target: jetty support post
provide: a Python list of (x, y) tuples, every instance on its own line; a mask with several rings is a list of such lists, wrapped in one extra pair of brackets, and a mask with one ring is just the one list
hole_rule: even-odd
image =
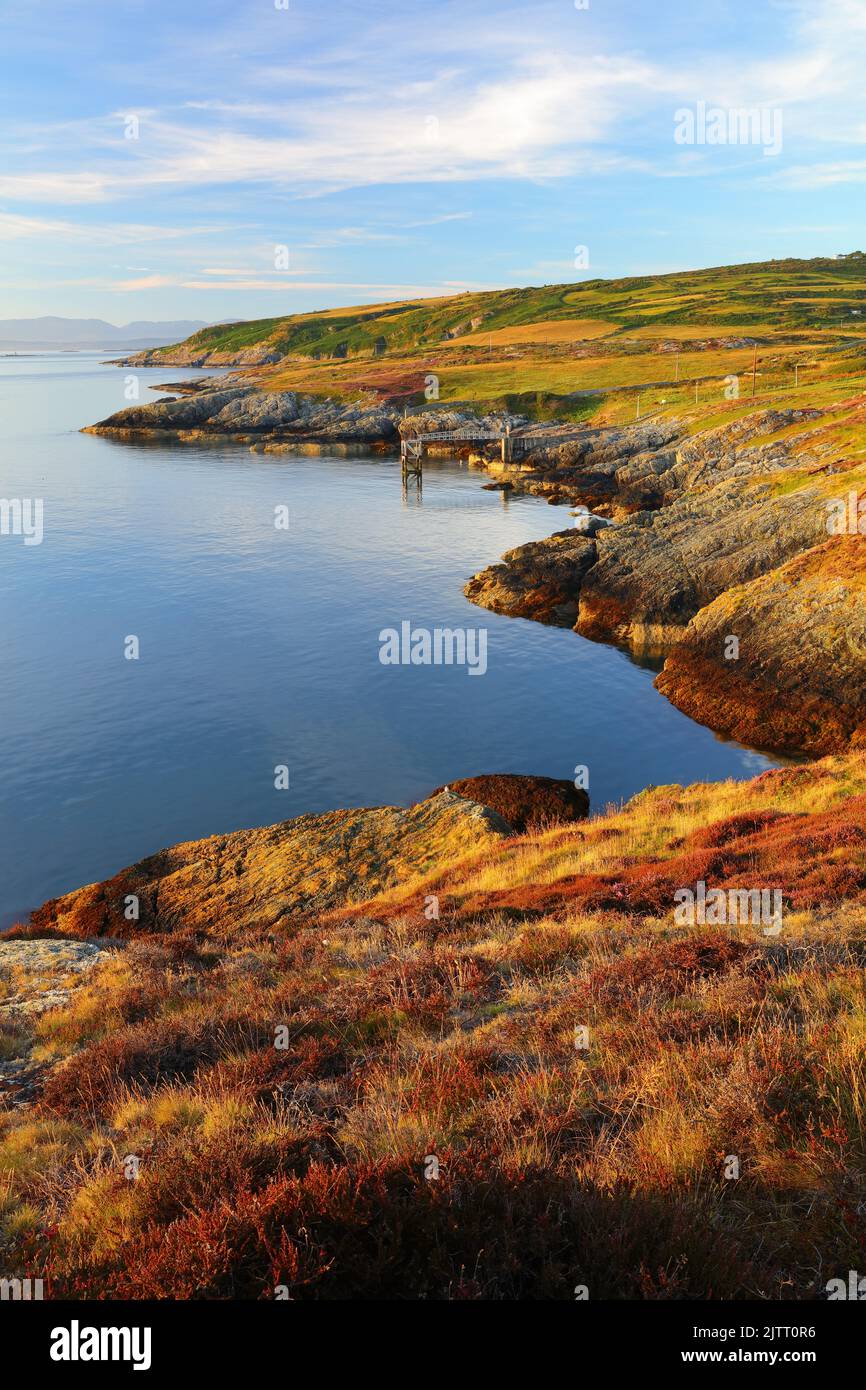
[(514, 442), (511, 433), (511, 425), (507, 424), (501, 439), (501, 459), (503, 464), (512, 462), (514, 455)]
[(419, 484), (422, 478), (424, 445), (422, 439), (401, 439), (401, 473), (404, 484), (410, 476), (414, 476)]

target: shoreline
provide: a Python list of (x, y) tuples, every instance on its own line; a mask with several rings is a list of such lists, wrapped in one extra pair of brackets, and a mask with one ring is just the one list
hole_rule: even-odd
[[(859, 614), (866, 580), (866, 548), (853, 537), (827, 538), (827, 517), (838, 463), (828, 452), (839, 411), (783, 409), (756, 403), (754, 411), (695, 433), (682, 418), (652, 419), (621, 427), (564, 426), (553, 422), (531, 424), (532, 445), (519, 462), (501, 462), (490, 447), (430, 445), (431, 455), (465, 458), (489, 476), (488, 486), (591, 513), (543, 540), (518, 547), (467, 580), (463, 594), (481, 608), (572, 629), (587, 638), (623, 648), (638, 660), (652, 656), (665, 661), (655, 686), (681, 711), (721, 736), (781, 757), (815, 757), (866, 745), (866, 695), (862, 694), (866, 637)], [(127, 409), (82, 430), (121, 441), (234, 442), (258, 453), (392, 456), (406, 436), (478, 428), (494, 434), (507, 425), (517, 440), (530, 423), (524, 416), (480, 415), (460, 404), (419, 407), (410, 416), (389, 404), (314, 398), (292, 391), (267, 391), (267, 384), (247, 378), (196, 380), (182, 396)], [(798, 561), (812, 555), (809, 603), (797, 595)], [(795, 649), (804, 632), (824, 661), (798, 660)], [(846, 490), (859, 480), (856, 464), (844, 463)], [(748, 619), (753, 604), (761, 616), (760, 633)], [(848, 403), (856, 415), (866, 410), (866, 397)], [(823, 597), (822, 579), (833, 578), (832, 595)], [(791, 709), (780, 713), (779, 689)]]
[[(145, 854), (159, 842), (149, 835), (142, 839), (132, 834), (120, 846), (120, 851), (91, 857), (85, 845), (65, 858), (62, 875), (53, 875), (47, 884), (40, 873), (32, 883), (28, 877), (26, 895), (17, 894), (9, 906), (19, 910), (5, 917), (4, 928), (25, 917), (44, 897), (72, 891), (83, 882), (100, 880), (119, 864)], [(291, 440), (272, 436), (272, 431), (265, 431), (268, 438), (211, 431), (200, 435), (197, 441), (210, 449), (216, 438), (227, 442), (226, 455), (238, 461), (233, 465), (239, 473), (239, 488), (243, 490), (244, 463), (239, 451), (249, 447), (342, 455), (355, 452), (375, 458), (390, 447), (392, 459), (396, 457), (396, 447), (383, 440), (351, 443), (294, 436)], [(559, 770), (552, 759), (548, 761), (545, 748), (552, 746), (546, 738), (532, 745), (538, 755), (515, 760), (511, 755), (496, 758), (495, 744), (488, 748), (488, 756), (477, 760), (469, 747), (447, 767), (434, 758), (429, 766), (433, 774), (442, 778), (460, 773), (474, 774), (480, 771), (512, 768), (531, 773), (555, 773)], [(166, 842), (193, 835), (205, 835), (218, 831), (233, 832), (238, 826), (270, 823), (276, 815), (301, 814), (310, 807), (307, 799), (296, 798), (291, 810), (271, 810), (266, 804), (244, 819), (234, 819), (231, 805), (214, 820), (201, 822), (193, 820), (165, 833)], [(479, 554), (495, 557), (514, 528), (509, 526), (504, 533), (495, 519), (502, 509), (498, 498), (490, 512), (493, 522), (492, 540), (483, 541), (483, 532), (469, 535), (469, 544), (462, 549), (460, 563), (454, 566), (447, 583), (447, 591), (457, 598), (458, 610), (462, 607), (458, 592), (478, 561)], [(680, 759), (675, 774), (678, 780), (688, 783), (696, 779), (706, 780), (731, 773), (735, 776), (747, 776), (749, 771), (734, 748), (729, 755), (717, 756), (711, 748), (706, 758)], [(648, 783), (668, 780), (666, 760), (659, 759), (648, 769), (633, 766), (630, 774), (612, 777), (613, 786), (598, 784), (598, 805), (617, 802), (637, 793)], [(462, 480), (471, 496), (483, 501), (477, 489), (498, 474), (496, 461), (486, 458), (467, 447), (460, 451), (471, 457), (471, 468), (462, 470)], [(401, 789), (376, 788), (371, 796), (370, 786), (358, 784), (352, 787), (351, 794), (332, 801), (329, 805), (364, 806), (377, 801), (402, 801)], [(156, 431), (150, 425), (129, 432), (138, 446), (150, 444), (159, 452), (167, 439), (183, 439), (195, 451), (195, 441), (184, 431)], [(535, 520), (519, 529), (515, 539), (538, 533), (557, 523), (558, 517), (547, 519), (543, 511), (523, 505)], [(508, 484), (509, 491), (543, 500), (533, 488), (524, 486), (529, 474), (516, 468), (513, 481)], [(82, 433), (96, 432), (123, 445), (126, 436), (113, 425), (107, 429), (84, 424)], [(395, 467), (378, 470), (386, 491), (396, 488), (399, 496)], [(517, 629), (508, 639), (524, 652), (533, 634)], [(659, 705), (654, 692), (642, 685), (635, 697)], [(134, 459), (139, 448), (123, 456), (133, 473), (140, 468)], [(188, 394), (189, 400), (201, 396), (203, 383), (195, 380)], [(436, 449), (445, 459), (454, 456), (453, 445), (445, 444)], [(536, 683), (535, 664), (529, 661), (526, 682)], [(318, 487), (315, 461), (309, 474), (311, 489)], [(409, 785), (407, 796), (421, 795), (422, 784)], [(101, 450), (111, 472), (114, 468), (111, 450)], [(608, 765), (615, 769), (620, 760), (612, 747)], [(350, 489), (356, 475), (350, 465), (345, 477)], [(82, 410), (77, 421), (72, 413), (72, 423), (77, 426), (88, 418)], [(146, 408), (147, 412), (162, 408), (165, 402), (156, 401)], [(464, 609), (464, 622), (474, 625), (472, 615)], [(662, 709), (660, 719), (671, 718), (673, 711)], [(454, 465), (442, 463), (441, 468), (450, 472)], [(91, 404), (90, 418), (94, 419), (97, 413)], [(164, 382), (154, 390), (165, 389), (170, 383)], [(585, 658), (591, 662), (595, 659), (588, 650)], [(247, 443), (251, 436), (256, 441), (252, 447)], [(686, 739), (697, 734), (693, 727)], [(485, 626), (483, 614), (476, 617)], [(571, 520), (563, 515), (560, 524)], [(171, 383), (176, 389), (183, 383)], [(606, 658), (599, 652), (599, 662)]]
[[(14, 1258), (49, 1281), (50, 1296), (222, 1296), (227, 1276), (258, 1294), (276, 1231), (314, 1231), (328, 1263), (308, 1276), (336, 1294), (358, 1291), (356, 1275), (341, 1283), (340, 1259), (369, 1260), (362, 1232), (393, 1227), (392, 1255), (416, 1268), (420, 1175), (431, 1154), (443, 1165), (447, 1231), (464, 1232), (466, 1212), (483, 1212), (472, 1242), (483, 1249), (494, 1181), (503, 1185), (503, 1221), (537, 1231), (553, 1201), (571, 1213), (568, 1239), (581, 1250), (604, 1238), (617, 1253), (638, 1208), (610, 1208), (610, 1183), (651, 1190), (645, 1246), (686, 1260), (687, 1294), (738, 1297), (781, 1276), (793, 1297), (815, 1297), (814, 1252), (831, 1269), (855, 1263), (838, 1250), (839, 1114), (853, 1149), (859, 1141), (857, 1108), (834, 1110), (839, 1058), (851, 1058), (850, 1093), (857, 1098), (859, 1055), (852, 1053), (866, 901), (864, 759), (852, 753), (735, 781), (652, 786), (594, 816), (537, 803), (522, 825), (487, 777), (439, 788), (411, 806), (326, 812), (175, 845), (35, 908), (28, 925), (0, 937), (0, 973), (28, 973), (10, 1002), (15, 1036), (0, 1078), (9, 1109), (5, 1142), (63, 1174), (75, 1205), (60, 1220), (24, 1176), (13, 1196), (28, 1220)], [(584, 436), (580, 456), (538, 460), (514, 473), (512, 489), (560, 502), (578, 474), (618, 524), (576, 528), (518, 547), (475, 579), (519, 608), (535, 601), (540, 621), (626, 636), (630, 649), (663, 630), (676, 651), (708, 649), (735, 626), (750, 660), (771, 661), (781, 605), (795, 622), (775, 645), (791, 663), (790, 636), (818, 611), (812, 642), (823, 641), (821, 594), (831, 576), (839, 615), (863, 544), (849, 537), (804, 548), (816, 505), (783, 513), (787, 469), (746, 447), (729, 459), (713, 444), (611, 431)], [(688, 613), (711, 586), (710, 560), (726, 525), (737, 537), (731, 566), (754, 563), (748, 530), (762, 534), (766, 558), (794, 555)], [(215, 1276), (196, 1265), (196, 1251), (211, 1248), (215, 1182), (221, 1212), (238, 1210), (249, 1225)], [(711, 528), (677, 596), (647, 561)], [(111, 1169), (91, 1174), (80, 1161), (82, 1132), (91, 1154), (108, 1148), (142, 1162), (138, 1186)], [(646, 1260), (638, 1260), (618, 1259), (606, 1296), (646, 1296)], [(746, 1156), (735, 1209), (719, 1201), (719, 1156)], [(365, 1204), (322, 1225), (321, 1211), (336, 1186)], [(124, 1247), (103, 1245), (101, 1210), (130, 1221)], [(787, 1122), (792, 1086), (810, 1105), (802, 1133)], [(251, 1193), (246, 1173), (265, 1160), (277, 1175)], [(725, 1218), (724, 1246), (708, 1251), (689, 1232), (717, 1231)], [(437, 1277), (445, 1290), (466, 1261), (462, 1245)], [(241, 1144), (245, 1162), (223, 1178), (219, 1157)], [(807, 686), (816, 660), (809, 644), (796, 674)], [(830, 1133), (817, 1181), (814, 1134)], [(182, 1185), (203, 1170), (209, 1183), (202, 1198)], [(336, 451), (336, 441), (295, 442), (272, 445)], [(653, 511), (634, 507), (653, 489), (666, 499)], [(489, 476), (510, 481), (492, 459), (474, 456)], [(658, 1104), (675, 1147), (657, 1139)], [(721, 476), (705, 492), (709, 451)], [(678, 917), (684, 892), (698, 911)], [(460, 1103), (443, 1112), (443, 1088)], [(712, 665), (699, 688), (714, 689)]]

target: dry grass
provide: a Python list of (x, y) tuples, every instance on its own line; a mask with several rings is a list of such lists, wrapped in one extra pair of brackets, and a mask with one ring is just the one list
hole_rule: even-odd
[[(440, 920), (423, 915), (431, 877), (324, 917), (233, 936), (227, 922), (180, 945), (165, 937), (134, 942), (63, 1009), (38, 1024), (44, 1058), (55, 1063), (33, 1108), (4, 1115), (0, 1127), (0, 1239), (4, 1268), (25, 1268), (46, 1279), (53, 1297), (268, 1297), (282, 1283), (297, 1297), (569, 1298), (579, 1282), (595, 1297), (812, 1298), (827, 1279), (863, 1261), (866, 1091), (866, 853), (860, 840), (840, 840), (849, 890), (816, 886), (809, 905), (796, 903), (800, 870), (785, 826), (807, 845), (866, 790), (862, 757), (767, 774), (748, 785), (656, 788), (598, 819), (511, 841), (439, 868)], [(585, 880), (607, 888), (700, 869), (710, 882), (771, 867), (791, 904), (781, 938), (766, 938), (757, 927), (676, 927), (670, 907), (650, 910), (634, 890), (599, 906)], [(130, 1154), (141, 1162), (137, 1180), (123, 1176)], [(575, 1046), (578, 1027), (588, 1028), (589, 1047)], [(439, 1162), (439, 1180), (427, 1180), (431, 1155)], [(827, 874), (840, 856), (826, 843)], [(724, 1176), (733, 1155), (740, 1178)], [(274, 1046), (281, 1025), (289, 1045)]]
[(597, 319), (556, 319), (495, 329), (486, 333), (482, 328), (477, 332), (461, 335), (444, 346), (458, 347), (478, 345), (547, 344), (574, 343), (607, 336), (616, 332), (619, 326), (608, 321)]

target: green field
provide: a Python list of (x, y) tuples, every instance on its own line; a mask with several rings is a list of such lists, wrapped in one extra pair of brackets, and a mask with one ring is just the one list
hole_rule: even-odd
[(866, 254), (856, 253), (837, 259), (789, 260), (626, 279), (510, 289), (265, 319), (204, 329), (188, 341), (191, 346), (218, 351), (236, 351), (263, 344), (286, 355), (307, 358), (347, 355), (404, 354), (441, 345), (445, 341), (550, 321), (599, 319), (611, 325), (616, 334), (675, 326), (678, 338), (689, 325), (718, 336), (728, 336), (739, 328), (752, 333), (835, 331), (841, 326), (866, 329)]
[[(206, 328), (185, 342), (185, 350), (222, 354), (222, 361), (257, 348), (280, 356), (276, 364), (257, 369), (267, 387), (326, 395), (422, 403), (431, 372), (436, 377), (437, 400), (520, 411), (536, 418), (589, 419), (617, 424), (650, 413), (734, 413), (753, 398), (784, 398), (786, 404), (815, 402), (819, 394), (860, 390), (866, 371), (866, 254), (858, 252), (835, 259), (787, 260), (616, 280), (511, 289), (325, 311)], [(172, 348), (156, 352), (151, 360), (171, 362)]]

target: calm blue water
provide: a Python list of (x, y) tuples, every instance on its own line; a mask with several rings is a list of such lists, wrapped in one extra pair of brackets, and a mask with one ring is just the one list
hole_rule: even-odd
[[(482, 491), (483, 477), (458, 463), (430, 463), (421, 500), (403, 499), (397, 462), (255, 455), (238, 445), (159, 446), (121, 444), (77, 432), (125, 405), (123, 372), (86, 353), (0, 359), (0, 497), (44, 498), (44, 541), (35, 547), (12, 535), (0, 535), (2, 832), (0, 836), (0, 925), (54, 895), (94, 880), (171, 843), (341, 806), (410, 802), (441, 783), (475, 773), (510, 771), (570, 777), (576, 764), (588, 764), (594, 808), (627, 797), (648, 784), (751, 776), (770, 765), (768, 759), (717, 738), (676, 711), (652, 688), (653, 675), (620, 653), (563, 631), (486, 613), (463, 599), (464, 579), (509, 548), (569, 524), (568, 510)], [(487, 628), (488, 671), (477, 677), (460, 667), (387, 667), (379, 663), (379, 631), (407, 620), (418, 626)], [(157, 398), (145, 385), (197, 374), (178, 368), (139, 372), (143, 400)], [(124, 638), (134, 633), (141, 643), (138, 662), (123, 659)], [(274, 507), (289, 507), (290, 530), (274, 529)], [(289, 790), (274, 789), (274, 767), (289, 767)]]

